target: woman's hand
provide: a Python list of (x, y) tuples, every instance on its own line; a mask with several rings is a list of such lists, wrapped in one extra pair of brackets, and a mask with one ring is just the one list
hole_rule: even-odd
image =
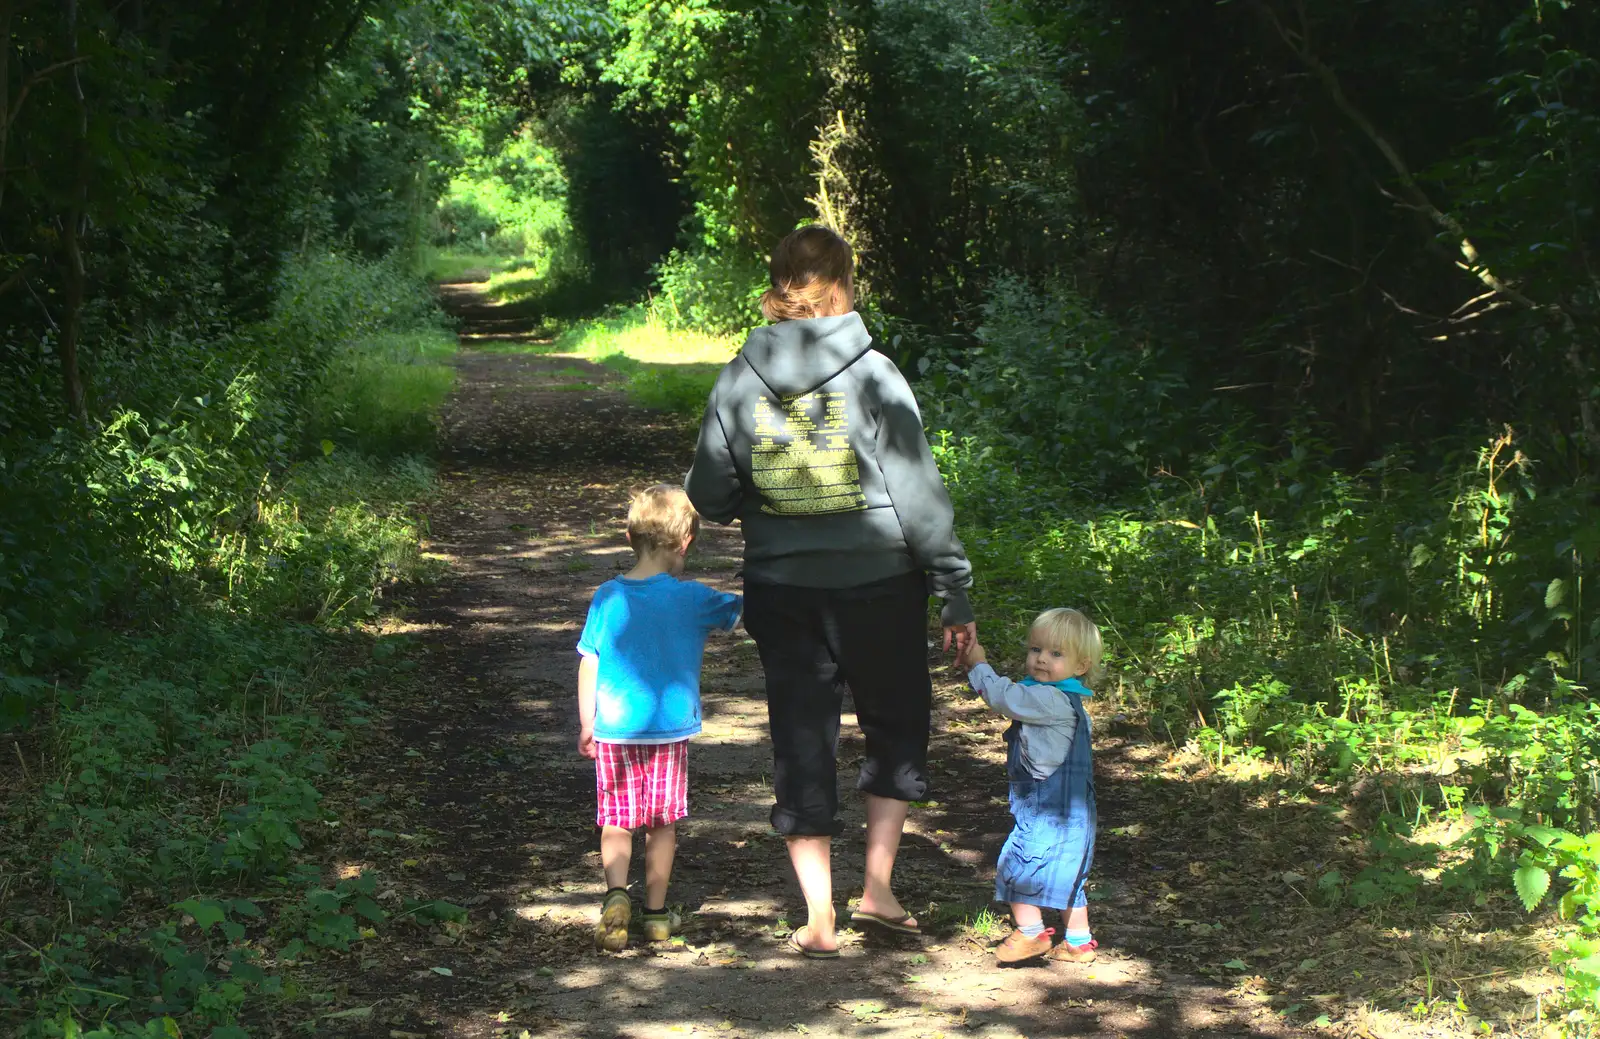
[(954, 641), (957, 663), (962, 660), (969, 645), (976, 642), (976, 622), (969, 622), (964, 624), (946, 626), (944, 630), (944, 638), (943, 647), (945, 651), (949, 651)]

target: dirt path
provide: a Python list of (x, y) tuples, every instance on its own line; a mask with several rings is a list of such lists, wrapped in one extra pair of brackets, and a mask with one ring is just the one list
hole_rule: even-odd
[[(609, 372), (581, 360), (484, 348), (495, 341), (532, 341), (479, 300), (472, 285), (446, 286), (446, 302), (466, 318), (458, 389), (445, 414), (445, 499), (432, 511), (429, 550), (448, 562), (444, 579), (419, 592), (404, 627), (421, 643), (418, 689), (395, 695), (396, 725), (368, 743), (348, 790), (335, 799), (348, 842), (347, 876), (369, 866), (385, 877), (378, 898), (396, 917), (349, 957), (325, 963), (328, 1006), (317, 1033), (361, 1036), (754, 1037), (781, 1036), (1243, 1036), (1292, 1034), (1267, 1006), (1134, 953), (1182, 940), (1124, 879), (1136, 869), (1137, 837), (1103, 836), (1093, 912), (1105, 955), (1097, 965), (996, 969), (986, 950), (1006, 929), (986, 922), (993, 862), (1008, 825), (998, 722), (967, 700), (940, 667), (934, 757), (937, 802), (914, 812), (897, 876), (900, 896), (933, 932), (924, 940), (885, 941), (846, 932), (840, 961), (801, 961), (782, 940), (802, 903), (769, 822), (769, 767), (761, 673), (753, 645), (741, 633), (712, 641), (704, 679), (705, 731), (691, 749), (691, 817), (683, 827), (672, 898), (694, 914), (681, 942), (608, 956), (595, 953), (590, 932), (603, 889), (593, 831), (593, 767), (574, 753), (574, 646), (592, 590), (629, 561), (619, 528), (628, 489), (682, 476), (692, 449), (692, 431), (681, 420), (633, 408)], [(1109, 832), (1129, 822), (1138, 746), (1099, 740), (1102, 826)], [(737, 531), (710, 528), (690, 565), (697, 578), (733, 590), (741, 545)], [(847, 793), (848, 836), (836, 846), (837, 901), (859, 896), (861, 804)], [(445, 899), (470, 911), (465, 924), (400, 914), (408, 899)], [(852, 790), (860, 737), (849, 718), (841, 749), (841, 786)]]

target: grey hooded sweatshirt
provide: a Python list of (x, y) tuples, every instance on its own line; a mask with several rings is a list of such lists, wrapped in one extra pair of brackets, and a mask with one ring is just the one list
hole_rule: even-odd
[(725, 524), (741, 520), (745, 542), (745, 576), (755, 582), (822, 588), (854, 587), (920, 570), (928, 574), (930, 592), (943, 598), (942, 624), (963, 624), (974, 619), (965, 591), (971, 585), (971, 566), (953, 528), (953, 509), (929, 448), (913, 393), (894, 363), (876, 351), (859, 314), (780, 322), (753, 330), (740, 353), (721, 372), (711, 393), (685, 489), (697, 510), (710, 521)]

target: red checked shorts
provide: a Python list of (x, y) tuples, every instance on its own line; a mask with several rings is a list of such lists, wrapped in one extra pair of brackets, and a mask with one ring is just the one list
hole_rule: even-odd
[(596, 742), (597, 825), (630, 828), (663, 826), (687, 816), (687, 739), (672, 743), (639, 745)]

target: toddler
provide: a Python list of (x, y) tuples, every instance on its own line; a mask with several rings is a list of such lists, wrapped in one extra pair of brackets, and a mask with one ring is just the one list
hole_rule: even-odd
[(632, 907), (626, 888), (635, 829), (646, 830), (644, 933), (649, 941), (667, 940), (680, 922), (665, 904), (675, 851), (675, 822), (687, 815), (687, 744), (701, 728), (699, 681), (707, 635), (711, 630), (731, 630), (741, 617), (742, 597), (679, 578), (698, 529), (698, 516), (681, 488), (662, 484), (634, 496), (627, 519), (627, 538), (637, 557), (633, 569), (596, 589), (578, 645), (579, 753), (595, 761), (602, 863), (607, 887), (595, 940), (602, 949), (615, 952), (626, 948)]
[[(1096, 811), (1090, 747), (1090, 724), (1081, 700), (1092, 692), (1079, 680), (1095, 676), (1102, 654), (1102, 639), (1096, 626), (1078, 610), (1059, 608), (1040, 613), (1030, 629), (1025, 676), (1020, 683), (998, 675), (987, 663), (984, 648), (974, 640), (960, 661), (972, 686), (994, 710), (1014, 721), (1005, 734), (1013, 827), (1001, 853), (996, 872), (996, 900), (1010, 903), (1015, 928), (996, 950), (997, 961), (1007, 965), (1046, 956), (1053, 960), (1086, 963), (1094, 961), (1096, 944), (1089, 929), (1085, 884), (1092, 862), (1096, 828)], [(1053, 930), (1044, 928), (1042, 909), (1059, 909), (1065, 917), (1064, 941), (1052, 948)]]

